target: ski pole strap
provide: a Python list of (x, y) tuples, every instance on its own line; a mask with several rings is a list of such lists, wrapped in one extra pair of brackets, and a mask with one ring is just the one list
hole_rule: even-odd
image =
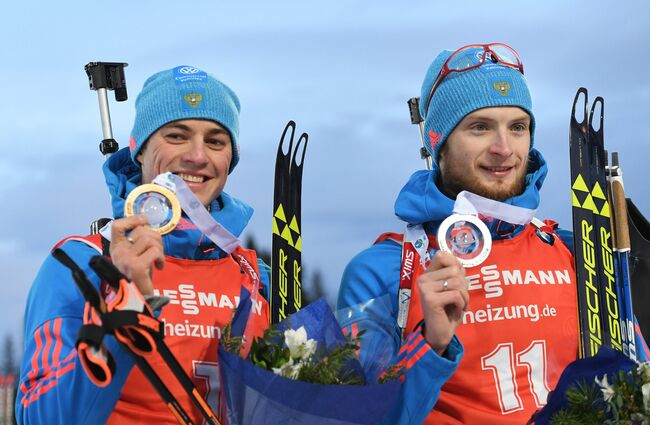
[(82, 341), (78, 340), (76, 344), (77, 353), (85, 373), (94, 384), (100, 387), (105, 387), (109, 385), (114, 375), (116, 366), (113, 357), (104, 345), (94, 346)]
[(102, 325), (93, 309), (87, 301), (84, 311), (84, 324), (79, 330), (75, 346), (82, 366), (86, 374), (93, 383), (101, 388), (109, 385), (115, 372), (115, 363), (112, 356), (103, 343), (103, 340), (106, 330)]
[(157, 340), (162, 340), (162, 335), (160, 323), (154, 316), (149, 306), (135, 285), (127, 280), (125, 276), (104, 256), (93, 256), (89, 263), (90, 267), (115, 290), (115, 295), (107, 304), (107, 311), (102, 318), (103, 325), (107, 331), (114, 334), (117, 339), (138, 355), (147, 356), (155, 352), (158, 344)]
[(52, 252), (53, 257), (71, 270), (73, 278), (78, 288), (90, 306), (97, 310), (98, 312), (105, 311), (105, 303), (97, 291), (81, 269), (62, 249), (58, 248)]
[(103, 338), (106, 332), (102, 325), (99, 315), (106, 310), (106, 306), (99, 294), (80, 267), (61, 249), (57, 248), (52, 253), (53, 257), (71, 270), (73, 278), (78, 288), (86, 300), (83, 317), (84, 324), (79, 331), (75, 345), (82, 367), (91, 381), (99, 387), (104, 387), (110, 384), (115, 371), (115, 362), (110, 353), (103, 344)]
[(112, 311), (102, 316), (103, 326), (106, 332), (113, 333), (118, 340), (126, 345), (133, 351), (139, 355), (146, 356), (153, 354), (157, 349), (157, 340), (162, 339), (160, 322), (154, 318), (148, 316), (144, 314), (133, 311)]
[(92, 346), (98, 346), (102, 343), (103, 339), (107, 332), (104, 326), (91, 323), (92, 324), (85, 324), (80, 327), (77, 336), (77, 344), (83, 342), (88, 344)]

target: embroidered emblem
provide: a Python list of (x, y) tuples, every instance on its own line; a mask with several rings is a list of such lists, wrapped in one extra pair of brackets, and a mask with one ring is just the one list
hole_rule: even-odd
[(442, 134), (436, 133), (430, 129), (429, 134), (429, 139), (432, 152), (435, 148), (436, 144), (440, 142), (442, 139)]
[(510, 86), (509, 82), (505, 81), (498, 81), (493, 83), (493, 87), (500, 95), (505, 96), (509, 95), (510, 90)]
[(192, 93), (188, 93), (183, 96), (183, 100), (192, 108), (196, 108), (201, 103), (202, 99), (202, 95), (200, 93), (190, 92)]

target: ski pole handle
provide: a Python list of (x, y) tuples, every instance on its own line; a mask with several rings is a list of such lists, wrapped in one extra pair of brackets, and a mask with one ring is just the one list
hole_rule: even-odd
[(128, 65), (127, 63), (105, 62), (91, 62), (85, 65), (85, 70), (89, 80), (90, 89), (97, 91), (99, 104), (100, 115), (102, 126), (103, 139), (99, 147), (101, 153), (108, 157), (117, 151), (119, 147), (117, 141), (113, 138), (108, 98), (108, 90), (114, 90), (115, 94), (115, 99), (119, 102), (127, 100), (128, 96), (127, 91), (124, 72), (124, 68)]
[(424, 129), (424, 121), (419, 111), (419, 107), (420, 97), (412, 97), (407, 102), (409, 109), (411, 121), (412, 124), (417, 124), (419, 127), (422, 145), (420, 149), (420, 155), (421, 159), (425, 160), (427, 169), (432, 170), (432, 161), (431, 156), (427, 150), (425, 146)]
[(629, 233), (627, 212), (625, 195), (621, 171), (618, 160), (618, 152), (612, 152), (612, 168), (613, 172), (612, 181), (612, 190), (615, 212), (615, 226), (617, 238), (616, 243), (616, 247), (621, 251), (629, 251), (631, 248)]
[(611, 182), (611, 186), (614, 214), (616, 237), (614, 249), (618, 256), (619, 272), (622, 288), (624, 306), (623, 311), (623, 319), (625, 324), (622, 329), (627, 335), (628, 350), (627, 354), (629, 358), (635, 361), (637, 360), (637, 354), (634, 327), (635, 320), (630, 283), (630, 257), (631, 245), (629, 233), (627, 207), (622, 176), (622, 171), (619, 165), (618, 152), (612, 152)]

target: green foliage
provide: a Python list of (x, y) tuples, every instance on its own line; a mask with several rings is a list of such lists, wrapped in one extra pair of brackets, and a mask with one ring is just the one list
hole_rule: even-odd
[(299, 380), (307, 382), (325, 384), (352, 384), (359, 385), (364, 384), (362, 377), (345, 365), (350, 361), (356, 358), (356, 352), (359, 348), (360, 334), (355, 338), (346, 335), (346, 343), (338, 346), (326, 354), (323, 349), (319, 348), (314, 356), (300, 370), (298, 377)]
[[(345, 342), (328, 351), (323, 347), (317, 347), (315, 351), (302, 360), (291, 358), (290, 350), (285, 343), (285, 335), (277, 329), (277, 325), (274, 324), (264, 331), (263, 337), (253, 339), (249, 356), (249, 361), (255, 365), (269, 371), (279, 374), (278, 370), (284, 367), (293, 365), (298, 374), (294, 378), (301, 381), (320, 384), (334, 384), (361, 385), (365, 384), (361, 376), (348, 365), (350, 361), (356, 359), (364, 331), (359, 332), (355, 337), (348, 335)], [(223, 329), (221, 344), (228, 351), (239, 355), (243, 341), (241, 337), (233, 337), (230, 324)], [(395, 365), (388, 369), (378, 381), (384, 383), (400, 377), (403, 373), (402, 367)]]
[(646, 362), (635, 367), (629, 372), (620, 371), (613, 377), (611, 385), (606, 378), (598, 379), (593, 383), (579, 382), (566, 392), (568, 407), (557, 412), (551, 417), (550, 424), (555, 425), (580, 425), (584, 424), (627, 425), (650, 425), (650, 410), (648, 406), (650, 394), (650, 367)]
[(274, 325), (265, 330), (262, 338), (254, 338), (250, 352), (250, 361), (254, 364), (262, 368), (270, 371), (275, 367), (279, 367), (285, 364), (289, 361), (290, 357), (289, 349), (281, 344), (282, 338), (281, 332)]
[(589, 384), (583, 381), (581, 381), (567, 391), (567, 399), (569, 406), (567, 409), (563, 409), (557, 412), (550, 420), (551, 425), (569, 425), (592, 424), (601, 424), (605, 418), (605, 404), (602, 397), (602, 393), (595, 383)]

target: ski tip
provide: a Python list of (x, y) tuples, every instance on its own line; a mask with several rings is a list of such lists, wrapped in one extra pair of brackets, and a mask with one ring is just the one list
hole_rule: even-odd
[[(580, 87), (577, 91), (574, 100), (572, 110), (572, 120), (582, 125), (586, 124), (588, 117), (587, 109), (588, 107), (588, 92), (586, 88)], [(581, 110), (582, 115), (582, 119), (578, 119), (576, 115), (577, 105), (579, 105), (579, 100), (581, 96), (585, 99), (584, 100)]]
[(302, 133), (299, 139), (293, 154), (292, 160), (297, 166), (301, 166), (303, 164), (304, 160), (309, 137), (307, 133)]
[(282, 134), (281, 139), (284, 139), (287, 133), (291, 128), (292, 134), (292, 136), (295, 129), (296, 125), (295, 121), (291, 120), (289, 120), (284, 129)]
[[(284, 129), (282, 133), (278, 147), (278, 157), (285, 155), (288, 157), (291, 153), (293, 145), (296, 124), (293, 120), (289, 120)], [(290, 130), (290, 135), (286, 154), (284, 154), (285, 139)]]
[[(596, 133), (600, 131), (603, 127), (604, 113), (604, 100), (601, 96), (595, 97), (595, 99), (591, 107), (589, 118), (589, 126), (592, 132)], [(599, 109), (598, 130), (594, 125), (594, 116), (596, 116), (596, 109), (600, 105)]]

